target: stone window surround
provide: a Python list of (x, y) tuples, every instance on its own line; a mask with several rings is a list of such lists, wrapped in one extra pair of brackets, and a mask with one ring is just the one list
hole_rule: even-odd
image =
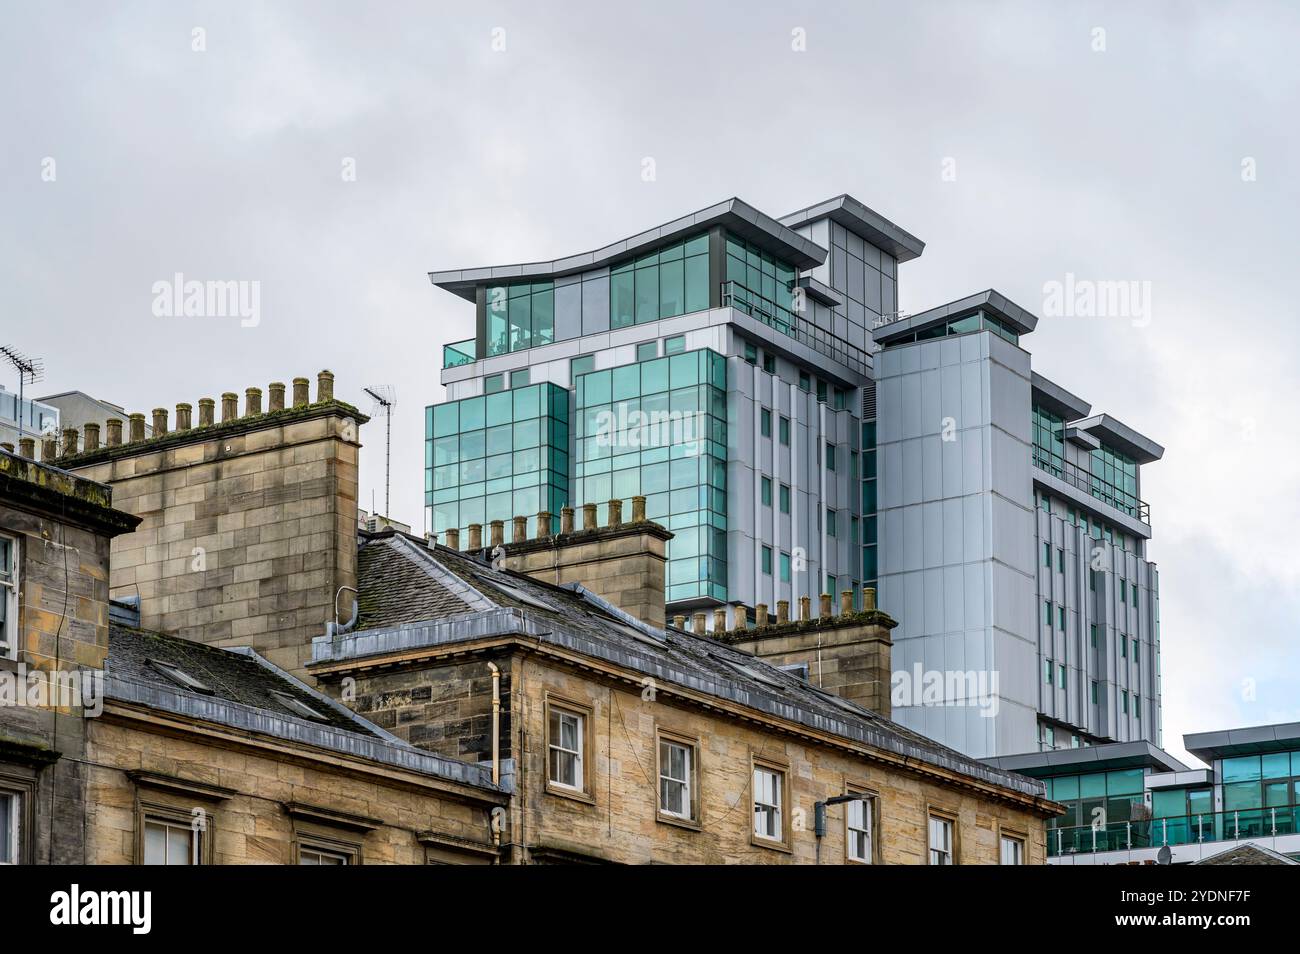
[[(792, 854), (792, 831), (790, 789), (790, 765), (788, 759), (765, 755), (751, 750), (750, 759), (750, 784), (749, 788), (751, 807), (749, 826), (751, 845)], [(782, 831), (780, 841), (758, 835), (754, 829), (753, 810), (753, 784), (754, 772), (759, 769), (763, 769), (780, 774), (781, 783), (781, 815)]]
[(844, 856), (846, 864), (883, 865), (880, 831), (881, 797), (878, 789), (866, 781), (845, 776), (843, 790), (845, 795), (858, 795), (866, 797), (868, 803), (866, 809), (870, 826), (870, 844), (871, 856), (870, 860), (863, 860), (851, 857), (849, 851), (849, 830), (848, 805), (845, 805), (843, 824), (844, 830)]
[(929, 857), (930, 853), (929, 822), (931, 818), (947, 821), (951, 824), (952, 836), (951, 853), (953, 866), (959, 865), (961, 861), (960, 815), (956, 809), (931, 802), (926, 803), (926, 816), (927, 822), (925, 844), (925, 852), (926, 864), (930, 864)]
[(34, 850), (36, 823), (36, 805), (37, 779), (35, 769), (8, 763), (0, 762), (0, 793), (17, 796), (18, 801), (17, 820), (17, 850), (13, 864), (31, 864), (35, 863)]
[(187, 826), (197, 834), (199, 842), (199, 865), (213, 865), (213, 848), (215, 840), (215, 807), (235, 793), (231, 790), (175, 777), (145, 772), (132, 771), (126, 773), (134, 788), (135, 843), (134, 848), (135, 865), (145, 865), (145, 826), (147, 821), (154, 820)]
[[(592, 786), (592, 740), (594, 720), (591, 706), (549, 691), (545, 693), (544, 712), (545, 791), (550, 794), (595, 805)], [(558, 710), (578, 716), (582, 719), (582, 789), (574, 789), (554, 783), (550, 778), (551, 726), (551, 711), (553, 707)]]
[[(654, 796), (656, 808), (656, 821), (696, 831), (702, 830), (702, 798), (700, 756), (701, 748), (698, 736), (694, 736), (675, 731), (670, 728), (656, 724), (654, 737), (655, 765), (655, 785)], [(684, 818), (663, 811), (660, 802), (661, 754), (661, 742), (669, 742), (688, 748), (691, 752), (690, 777), (690, 818)]]

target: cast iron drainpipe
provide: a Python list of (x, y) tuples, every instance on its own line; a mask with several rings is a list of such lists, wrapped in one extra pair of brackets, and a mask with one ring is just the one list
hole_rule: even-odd
[[(494, 785), (500, 785), (499, 737), (500, 711), (500, 669), (495, 663), (489, 661), (488, 666), (492, 675), (492, 780)], [(500, 832), (498, 826), (490, 821), (493, 846), (499, 849), (500, 845)]]

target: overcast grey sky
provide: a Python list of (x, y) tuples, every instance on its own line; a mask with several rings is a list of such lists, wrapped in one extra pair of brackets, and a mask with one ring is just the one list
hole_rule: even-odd
[[(340, 396), (367, 408), (362, 385), (394, 384), (393, 515), (421, 525), (423, 406), (440, 400), (440, 345), (472, 334), (472, 306), (429, 285), (428, 270), (550, 258), (597, 247), (735, 194), (776, 216), (846, 191), (928, 242), (923, 257), (900, 268), (900, 305), (913, 312), (990, 286), (1041, 315), (1046, 282), (1079, 279), (1151, 282), (1150, 323), (1117, 318), (1045, 318), (1024, 342), (1038, 370), (1166, 446), (1166, 457), (1143, 474), (1161, 573), (1165, 747), (1178, 753), (1183, 732), (1300, 719), (1300, 563), (1291, 553), (1300, 524), (1300, 457), (1295, 448), (1296, 312), (1300, 15), (1287, 3), (660, 3), (149, 3), (5, 4), (0, 52), (0, 340), (46, 359), (43, 393), (77, 388), (141, 411), (332, 368)], [(180, 272), (190, 279), (260, 281), (260, 323), (244, 328), (236, 318), (157, 318), (152, 287)], [(363, 431), (362, 496), (383, 495), (382, 428)]]

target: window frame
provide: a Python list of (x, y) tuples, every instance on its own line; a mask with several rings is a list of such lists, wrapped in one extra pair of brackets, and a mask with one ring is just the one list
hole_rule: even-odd
[[(591, 727), (593, 723), (592, 708), (569, 698), (548, 692), (545, 696), (544, 713), (544, 727), (545, 791), (551, 794), (594, 804), (594, 798), (591, 792), (591, 772), (589, 768), (592, 764), (591, 751), (592, 738)], [(579, 718), (579, 787), (574, 787), (552, 779), (551, 762), (552, 739), (551, 734), (551, 716), (553, 710)]]
[(844, 803), (844, 856), (846, 864), (855, 864), (870, 865), (881, 864), (880, 840), (878, 836), (880, 815), (880, 793), (874, 787), (857, 781), (846, 780), (844, 787), (844, 795), (862, 796), (864, 803), (864, 816), (867, 826), (869, 857), (865, 858), (855, 857), (851, 850), (852, 843), (850, 821), (850, 809), (853, 804), (863, 804), (863, 802)]
[(136, 806), (135, 865), (140, 866), (149, 866), (146, 857), (146, 829), (149, 824), (161, 824), (167, 826), (188, 829), (195, 842), (190, 843), (191, 865), (203, 866), (212, 864), (213, 836), (213, 812), (205, 805), (194, 806), (203, 812), (203, 825), (197, 829), (194, 824), (195, 818), (193, 811), (137, 793)]
[(13, 799), (11, 807), (11, 839), (12, 861), (0, 863), (0, 867), (34, 864), (35, 845), (32, 835), (36, 830), (35, 808), (37, 783), (35, 775), (18, 766), (0, 765), (0, 793)]
[(926, 848), (927, 864), (938, 866), (945, 866), (934, 861), (930, 825), (932, 820), (948, 823), (950, 833), (948, 854), (950, 858), (949, 865), (955, 866), (960, 863), (959, 814), (953, 810), (931, 804), (927, 805)]
[[(749, 798), (751, 807), (750, 818), (750, 844), (787, 853), (792, 853), (791, 840), (790, 783), (789, 763), (783, 760), (759, 755), (751, 751)], [(777, 792), (781, 802), (776, 806), (780, 825), (780, 838), (775, 838), (760, 834), (757, 829), (756, 795), (754, 787), (757, 773), (761, 770), (779, 776), (780, 786)]]
[(16, 659), (21, 631), (19, 616), (20, 606), (22, 539), (17, 534), (7, 533), (0, 533), (0, 538), (9, 543), (13, 564), (11, 579), (7, 581), (0, 579), (0, 599), (5, 602), (4, 629), (0, 631), (0, 659)]
[[(655, 732), (655, 779), (656, 821), (693, 830), (702, 830), (701, 807), (702, 803), (700, 783), (701, 773), (699, 764), (700, 746), (698, 738), (657, 725)], [(662, 800), (663, 765), (662, 748), (665, 744), (684, 748), (689, 754), (689, 763), (686, 784), (689, 816), (683, 816), (665, 809)]]
[(1007, 864), (1003, 859), (1003, 848), (1004, 842), (1013, 842), (1019, 846), (1019, 855), (1020, 859), (1015, 866), (1024, 866), (1028, 864), (1028, 832), (1017, 829), (1004, 827), (999, 823), (998, 830), (998, 861), (999, 865)]
[(343, 859), (343, 865), (352, 866), (364, 864), (362, 844), (359, 840), (346, 840), (331, 834), (327, 834), (301, 828), (295, 824), (293, 844), (293, 865), (304, 866), (303, 857), (304, 852), (335, 856)]

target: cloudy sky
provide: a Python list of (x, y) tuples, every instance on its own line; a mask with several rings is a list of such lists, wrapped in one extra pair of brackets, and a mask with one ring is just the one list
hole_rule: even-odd
[[(1297, 357), (1295, 209), (1300, 208), (1300, 73), (1294, 49), (1300, 18), (1287, 4), (801, 3), (556, 3), (7, 4), (0, 39), (0, 340), (46, 359), (45, 392), (78, 388), (141, 411), (332, 368), (340, 395), (368, 409), (362, 385), (394, 385), (393, 515), (421, 525), (422, 407), (441, 399), (440, 345), (472, 334), (472, 307), (429, 286), (429, 269), (543, 259), (590, 249), (735, 194), (776, 216), (847, 191), (928, 242), (923, 258), (901, 267), (901, 305), (911, 312), (991, 286), (1039, 314), (1049, 281), (1149, 281), (1148, 317), (1046, 317), (1025, 343), (1038, 370), (1169, 448), (1144, 476), (1161, 572), (1165, 745), (1177, 753), (1182, 732), (1300, 719), (1300, 563), (1290, 550), (1300, 525), (1300, 460), (1293, 433)], [(156, 317), (152, 286), (174, 277), (260, 282), (260, 319)], [(362, 496), (383, 495), (382, 430), (368, 427)]]

